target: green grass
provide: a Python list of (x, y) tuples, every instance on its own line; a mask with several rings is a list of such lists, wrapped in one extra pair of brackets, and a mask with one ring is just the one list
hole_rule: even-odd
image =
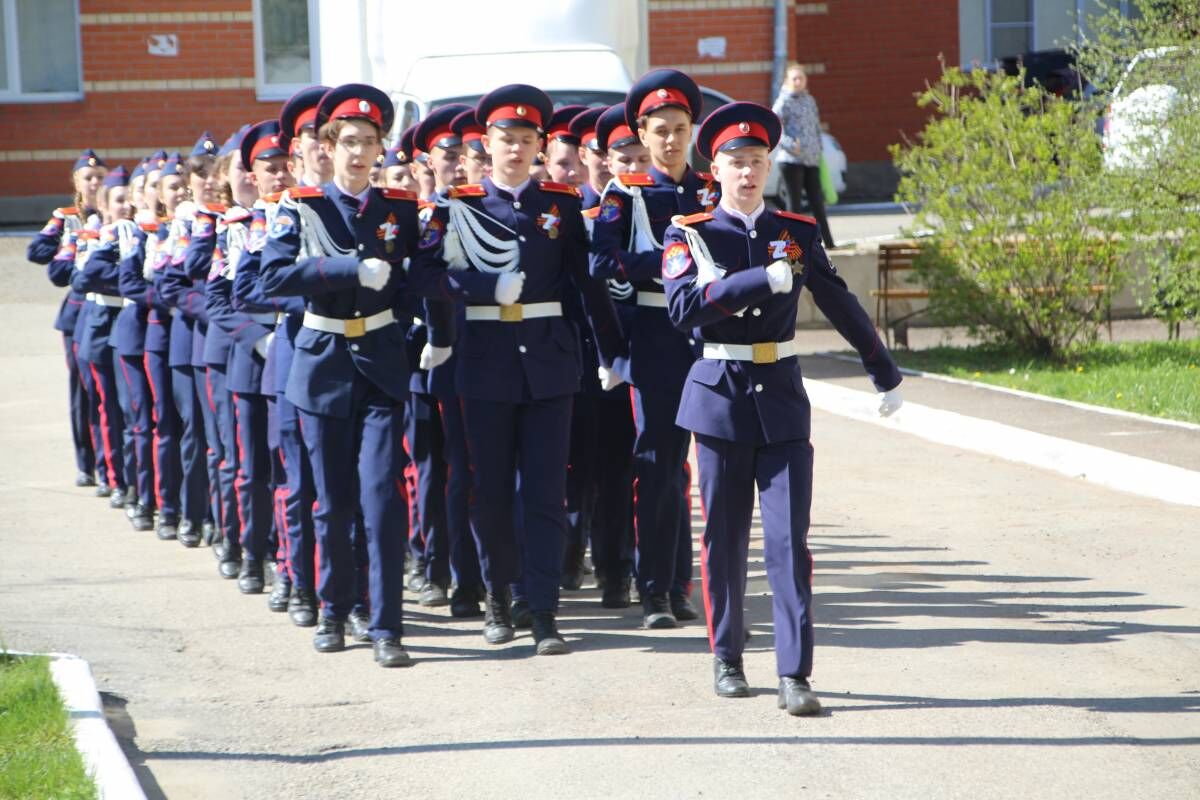
[(894, 354), (901, 366), (1076, 401), (1160, 417), (1200, 423), (1200, 339), (1169, 342), (1099, 343), (1074, 349), (1063, 362), (1059, 363), (1001, 346), (939, 347), (916, 351), (898, 350)]
[(0, 797), (25, 800), (93, 798), (97, 796), (96, 787), (85, 771), (83, 760), (75, 748), (66, 710), (51, 677), (48, 658), (42, 657), (17, 658), (0, 651)]

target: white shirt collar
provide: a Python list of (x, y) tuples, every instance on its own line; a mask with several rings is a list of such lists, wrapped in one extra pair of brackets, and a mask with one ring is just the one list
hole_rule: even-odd
[(360, 206), (366, 199), (371, 187), (368, 183), (367, 187), (362, 192), (356, 195), (347, 190), (334, 178), (332, 181), (335, 187), (345, 195), (355, 198)]
[(527, 178), (515, 187), (511, 187), (501, 182), (492, 176), (491, 180), (496, 187), (510, 194), (517, 199), (523, 191), (531, 184), (533, 178)]
[(719, 206), (728, 214), (732, 217), (742, 222), (748, 231), (754, 229), (756, 224), (757, 219), (761, 216), (765, 209), (765, 202), (761, 202), (757, 208), (748, 215), (726, 204), (722, 201)]

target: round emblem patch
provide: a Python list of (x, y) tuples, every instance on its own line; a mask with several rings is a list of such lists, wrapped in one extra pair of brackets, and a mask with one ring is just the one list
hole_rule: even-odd
[(359, 110), (364, 113), (368, 113), (371, 109), (370, 103), (365, 100), (360, 100), (358, 106)]
[(691, 265), (690, 252), (687, 245), (679, 241), (670, 245), (664, 252), (662, 264), (662, 274), (665, 279), (675, 279), (685, 274)]
[(623, 207), (622, 199), (614, 194), (610, 194), (605, 197), (601, 203), (598, 218), (605, 223), (612, 223), (617, 221), (620, 217)]
[(434, 217), (429, 220), (422, 231), (418, 244), (419, 249), (429, 249), (438, 245), (443, 238), (445, 227), (441, 219)]

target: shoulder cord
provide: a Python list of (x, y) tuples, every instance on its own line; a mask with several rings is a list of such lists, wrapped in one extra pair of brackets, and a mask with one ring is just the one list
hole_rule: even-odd
[(725, 277), (726, 270), (715, 263), (707, 246), (702, 237), (696, 229), (683, 223), (684, 215), (676, 215), (671, 221), (674, 226), (684, 232), (692, 259), (696, 263), (698, 274), (695, 280), (696, 285), (701, 287)]
[[(633, 296), (634, 290), (631, 283), (617, 279), (608, 279), (607, 284), (609, 293), (612, 298), (618, 300), (626, 300)], [(589, 241), (593, 238), (594, 228), (594, 220), (585, 216), (584, 222)]]
[(305, 203), (285, 195), (278, 204), (296, 210), (300, 219), (300, 251), (297, 258), (318, 258), (334, 255), (349, 256), (357, 254), (355, 248), (342, 248), (330, 236), (319, 214)]
[(248, 239), (248, 229), (243, 221), (227, 224), (226, 233), (225, 263), (220, 274), (225, 278), (232, 281), (235, 277), (237, 264), (246, 248)]
[(137, 245), (137, 225), (131, 220), (119, 220), (116, 224), (116, 231), (118, 239), (118, 246), (119, 258), (123, 260), (131, 256), (134, 252)]
[[(465, 269), (471, 265), (482, 273), (495, 274), (517, 271), (520, 251), (517, 232), (485, 213), (460, 200), (438, 195), (434, 201), (437, 206), (448, 209), (449, 223), (444, 242), (444, 258), (450, 269)], [(482, 224), (481, 219), (486, 219), (511, 234), (513, 239), (503, 240), (490, 233)]]
[(630, 238), (627, 246), (631, 252), (641, 253), (663, 248), (663, 244), (654, 237), (649, 219), (645, 201), (641, 187), (624, 185), (618, 177), (613, 177), (605, 188), (604, 194), (614, 188), (632, 198), (632, 211), (633, 215)]

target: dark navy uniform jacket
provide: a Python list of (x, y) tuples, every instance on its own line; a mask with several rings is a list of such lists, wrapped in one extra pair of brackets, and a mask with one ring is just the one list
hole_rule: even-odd
[[(293, 341), (296, 349), (287, 385), (286, 397), (299, 408), (309, 412), (342, 417), (350, 416), (354, 374), (361, 374), (400, 403), (408, 396), (409, 371), (405, 351), (405, 310), (410, 282), (402, 263), (415, 250), (419, 235), (415, 194), (370, 187), (363, 201), (344, 193), (332, 181), (319, 189), (293, 188), (280, 203), (262, 254), (261, 283), (267, 296), (304, 296), (308, 311), (330, 319), (351, 320), (390, 311), (399, 321), (352, 339), (302, 326)], [(349, 256), (336, 252), (319, 257), (301, 256), (301, 204), (319, 217), (332, 243)], [(431, 327), (436, 347), (453, 344), (453, 318), (451, 304), (431, 301), (426, 310), (439, 323)], [(393, 265), (387, 281), (380, 292), (362, 286), (357, 272), (361, 260), (376, 257)]]
[(255, 344), (274, 330), (274, 313), (269, 314), (270, 319), (234, 309), (233, 300), (233, 279), (248, 242), (252, 211), (235, 206), (226, 213), (221, 222), (206, 288), (206, 313), (209, 323), (206, 339), (206, 359), (220, 357), (220, 350), (226, 350), (227, 389), (240, 394), (263, 394), (263, 375), (266, 360), (255, 350)]
[[(745, 345), (792, 340), (795, 334), (798, 301), (801, 290), (807, 287), (820, 310), (858, 353), (877, 390), (888, 391), (901, 383), (900, 373), (865, 311), (830, 263), (823, 248), (818, 227), (812, 220), (783, 212), (761, 212), (752, 231), (719, 206), (713, 213), (700, 215), (684, 222), (699, 231), (715, 263), (728, 273), (706, 284), (683, 232), (673, 225), (667, 232), (662, 268), (672, 322), (705, 342)], [(770, 364), (700, 358), (689, 370), (676, 422), (685, 429), (731, 441), (762, 444), (809, 438), (810, 406), (802, 382), (798, 359), (788, 356)], [(780, 259), (803, 262), (803, 273), (795, 275), (790, 293), (772, 294), (765, 267)]]
[(118, 286), (120, 295), (128, 301), (133, 301), (132, 305), (126, 303), (118, 316), (115, 333), (118, 355), (132, 357), (143, 356), (151, 311), (150, 304), (153, 294), (153, 286), (144, 278), (144, 271), (147, 243), (155, 238), (159, 223), (139, 223), (132, 228), (132, 239), (120, 238), (119, 282)]
[[(660, 278), (662, 251), (633, 252), (630, 248), (633, 229), (633, 199), (618, 188), (610, 186), (602, 196), (593, 229), (590, 267), (593, 277), (629, 281), (638, 292), (663, 293), (663, 287), (655, 279)], [(673, 328), (663, 309), (637, 305), (632, 314), (628, 363), (617, 365), (623, 377), (637, 387), (677, 391), (698, 354), (697, 347)], [(651, 167), (649, 173), (619, 176), (618, 181), (627, 186), (639, 186), (644, 197), (650, 226), (655, 240), (661, 242), (672, 217), (707, 211), (715, 206), (721, 194), (711, 176), (688, 169), (678, 184), (661, 171)]]
[(223, 218), (227, 209), (218, 205), (196, 205), (191, 221), (187, 244), (183, 255), (181, 271), (174, 268), (168, 273), (172, 285), (182, 284), (181, 274), (191, 281), (190, 291), (185, 291), (179, 309), (192, 320), (192, 349), (191, 362), (194, 367), (216, 366), (225, 367), (228, 363), (231, 340), (219, 326), (210, 332), (206, 296), (210, 281), (220, 272), (220, 266), (214, 271), (214, 258), (218, 253), (218, 246), (224, 232)]
[[(160, 220), (156, 232), (148, 236), (145, 248), (144, 258), (151, 259), (153, 279), (146, 284), (144, 301), (149, 308), (149, 313), (145, 344), (145, 350), (156, 353), (169, 353), (171, 345), (171, 331), (174, 318), (178, 313), (163, 294), (163, 282), (172, 254), (170, 250), (170, 220)], [(124, 295), (138, 299), (134, 294)]]
[(169, 236), (164, 246), (167, 260), (158, 285), (163, 298), (176, 312), (171, 317), (169, 344), (169, 367), (193, 367), (193, 340), (197, 321), (204, 313), (203, 304), (203, 282), (207, 272), (208, 263), (202, 264), (202, 271), (198, 274), (189, 273), (186, 268), (186, 255), (190, 245), (192, 211), (186, 208), (179, 208), (169, 226)]
[[(453, 188), (450, 195), (491, 217), (480, 221), (485, 230), (500, 240), (511, 241), (513, 234), (493, 223), (494, 219), (516, 233), (519, 246), (518, 269), (526, 275), (519, 303), (564, 302), (566, 293), (580, 291), (603, 360), (609, 365), (626, 352), (620, 326), (604, 283), (589, 278), (587, 267), (588, 244), (576, 191), (563, 184), (529, 182), (516, 198), (486, 178), (483, 183)], [(519, 322), (467, 321), (455, 352), (458, 362), (456, 383), (459, 396), (505, 402), (522, 402), (573, 394), (580, 389), (581, 356), (575, 326), (564, 316), (523, 319)], [(483, 272), (468, 264), (465, 268), (447, 268), (443, 248), (449, 217), (448, 209), (439, 206), (423, 232), (417, 256), (413, 258), (409, 271), (424, 285), (433, 286), (433, 296), (465, 301), (466, 305), (496, 306), (495, 289), (499, 274)]]
[[(82, 270), (76, 270), (72, 280), (72, 288), (80, 294), (93, 293), (115, 296), (119, 293), (119, 258), (118, 235), (115, 225), (105, 225), (101, 229), (97, 243), (90, 248)], [(77, 342), (80, 356), (89, 361), (97, 362), (105, 357), (114, 323), (121, 309), (87, 301), (79, 329), (82, 333)]]
[[(36, 235), (27, 248), (27, 259), (34, 263), (47, 265), (48, 277), (55, 286), (69, 287), (74, 273), (74, 259), (76, 251), (76, 231), (66, 231), (66, 217), (78, 217), (78, 209), (69, 207), (58, 209), (40, 232)], [(74, 333), (78, 317), (86, 301), (83, 295), (70, 288), (61, 305), (54, 324), (56, 330), (69, 335)], [(93, 212), (85, 211), (84, 218), (90, 216)]]

